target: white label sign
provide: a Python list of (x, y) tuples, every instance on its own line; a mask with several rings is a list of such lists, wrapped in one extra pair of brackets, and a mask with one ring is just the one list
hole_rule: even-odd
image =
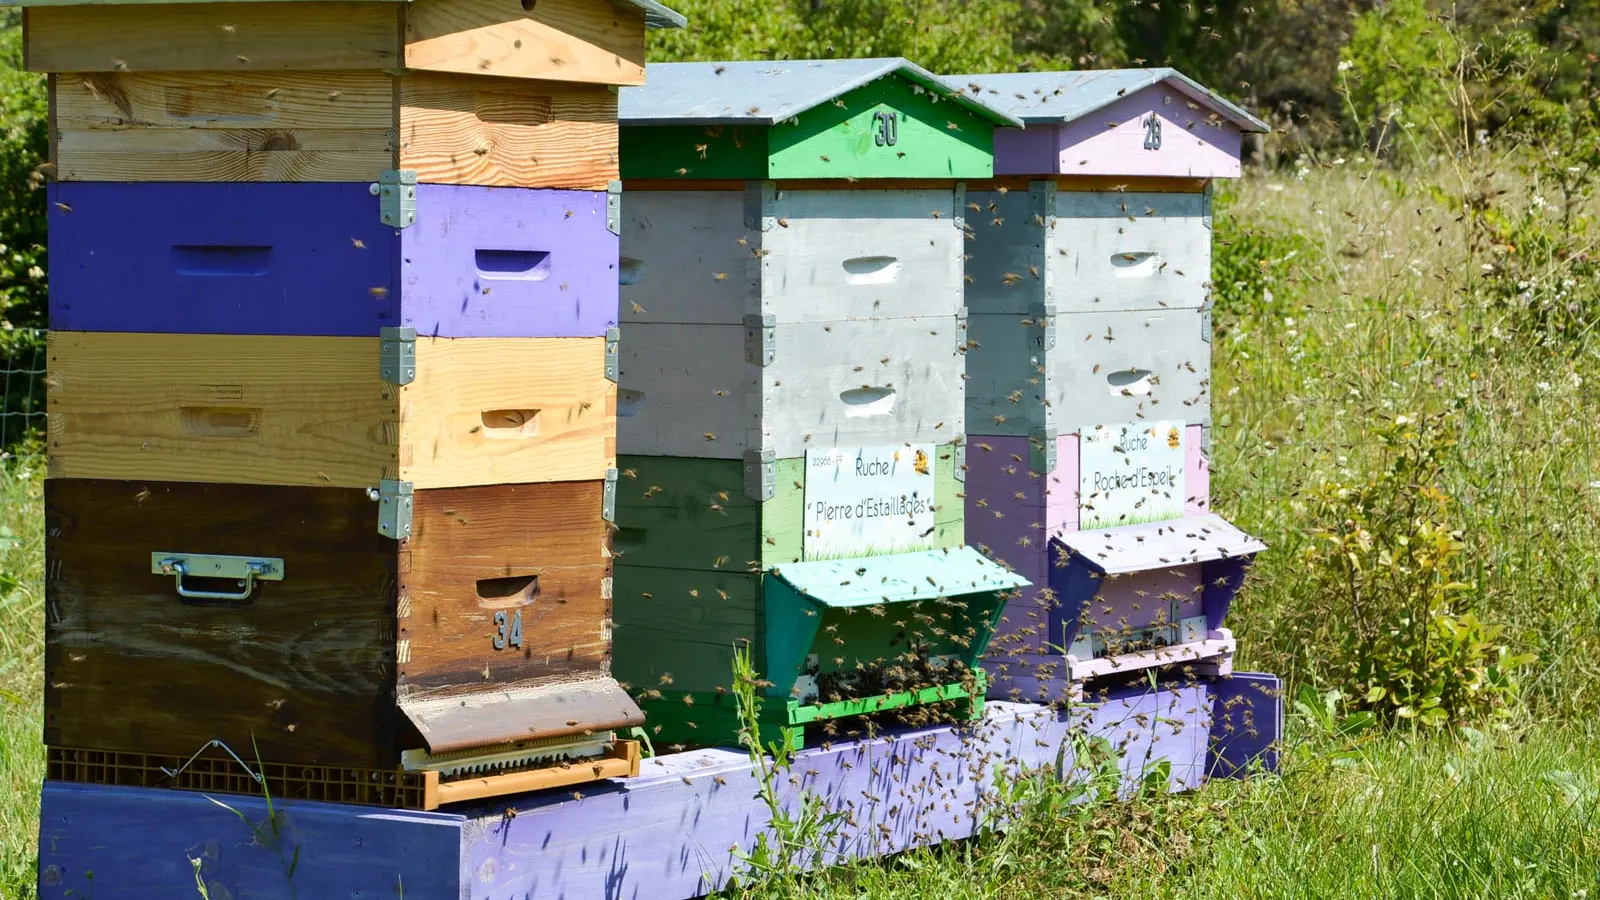
[(1183, 421), (1165, 421), (1085, 428), (1080, 435), (1080, 528), (1085, 530), (1114, 527), (1181, 518), (1185, 501), (1185, 429)]
[(808, 560), (859, 557), (931, 549), (934, 545), (935, 515), (934, 506), (936, 451), (932, 443), (906, 446), (807, 450), (805, 462), (803, 557)]

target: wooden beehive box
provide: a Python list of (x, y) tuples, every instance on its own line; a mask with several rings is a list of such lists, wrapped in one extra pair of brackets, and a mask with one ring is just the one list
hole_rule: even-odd
[(732, 689), (734, 648), (747, 643), (753, 667), (766, 682), (761, 737), (801, 747), (808, 726), (819, 726), (821, 734), (859, 734), (863, 724), (826, 723), (863, 714), (897, 710), (909, 722), (964, 721), (981, 716), (987, 680), (978, 664), (1007, 598), (1027, 581), (964, 546), (929, 551), (779, 565), (766, 572), (659, 569), (649, 579), (619, 578), (617, 606), (653, 609), (656, 625), (619, 628), (616, 639), (617, 674), (641, 703), (657, 742), (736, 746), (741, 726)]
[(50, 393), (49, 465), (51, 477), (180, 481), (375, 489), (384, 481), (403, 482), (416, 489), (554, 481), (601, 481), (615, 464), (614, 345), (603, 338), (419, 338), (408, 328), (379, 338), (81, 332), (52, 332), (49, 339)]
[[(1177, 657), (1167, 646), (1189, 646), (1189, 658), (1232, 648), (1220, 621), (1239, 579), (1217, 588), (1216, 565), (1245, 565), (1261, 545), (1208, 513), (1211, 356), (1210, 278), (1213, 178), (1238, 177), (1242, 133), (1267, 129), (1263, 123), (1171, 69), (953, 76), (947, 81), (1024, 119), (1027, 129), (997, 132), (995, 180), (968, 184), (975, 211), (966, 267), (968, 312), (969, 538), (1035, 582), (1008, 612), (996, 649), (998, 663), (1064, 656), (1079, 663), (1061, 672), (1070, 682), (1119, 669), (1162, 664)], [(1161, 553), (1113, 552), (1125, 539)]]
[[(147, 185), (120, 183), (57, 183), (50, 188), (51, 328), (70, 331), (378, 337), (384, 328), (402, 327), (435, 337), (603, 337), (616, 325), (618, 284), (615, 195), (590, 191), (527, 190), (428, 184), (416, 185), (406, 228), (385, 221), (383, 205), (363, 183), (274, 185), (246, 183)], [(150, 206), (152, 189), (166, 202)]]
[(340, 2), (318, 0), (143, 3), (19, 0), (26, 9), (26, 52), (28, 68), (51, 73), (52, 153), (57, 178), (69, 181), (364, 181), (384, 170), (411, 170), (426, 182), (603, 190), (616, 176), (616, 99), (612, 86), (643, 83), (645, 28), (681, 26), (684, 19), (652, 0), (435, 0)]
[[(245, 760), (285, 767), (301, 790), (310, 782), (395, 784), (405, 750), (437, 754), (501, 751), (531, 742), (579, 741), (640, 724), (643, 715), (610, 676), (609, 614), (611, 582), (604, 481), (424, 490), (396, 504), (362, 489), (53, 479), (46, 482), (48, 525), (46, 743), (56, 751), (130, 752), (173, 769), (217, 740)], [(414, 806), (424, 799), (375, 794), (310, 796)]]

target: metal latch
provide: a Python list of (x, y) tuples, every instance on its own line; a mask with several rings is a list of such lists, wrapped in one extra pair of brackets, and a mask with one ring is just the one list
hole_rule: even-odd
[(378, 530), (381, 535), (398, 540), (409, 538), (412, 534), (414, 482), (384, 479), (376, 489), (368, 488), (368, 497), (380, 504)]
[(1058, 433), (1054, 426), (1047, 426), (1030, 434), (1030, 471), (1043, 477), (1053, 472), (1057, 464)]
[(744, 316), (745, 336), (745, 356), (747, 363), (763, 367), (772, 364), (775, 359), (775, 342), (776, 316), (771, 314), (763, 315), (752, 314)]
[(964, 482), (966, 478), (967, 465), (966, 467), (967, 452), (965, 442), (955, 445), (953, 452), (954, 477), (957, 482)]
[(618, 470), (614, 468), (608, 468), (605, 474), (602, 504), (602, 518), (609, 523), (615, 523), (615, 512), (618, 478)]
[(744, 454), (744, 493), (748, 498), (759, 501), (771, 500), (775, 495), (776, 487), (776, 450), (766, 449), (764, 450), (747, 450)]
[(407, 385), (416, 379), (416, 349), (417, 331), (411, 327), (383, 327), (380, 331), (380, 376), (383, 381), (396, 385)]
[(1039, 333), (1034, 342), (1038, 351), (1045, 353), (1056, 348), (1056, 310), (1053, 303), (1047, 303), (1033, 317), (1033, 326)]
[(606, 208), (606, 221), (608, 229), (613, 235), (620, 235), (621, 221), (622, 183), (618, 181), (608, 181)]
[(1212, 331), (1213, 323), (1211, 306), (1207, 305), (1201, 309), (1201, 317), (1202, 340), (1207, 343), (1212, 343)]
[(377, 183), (369, 185), (369, 193), (379, 198), (380, 220), (385, 224), (400, 230), (415, 223), (417, 216), (417, 173), (413, 170), (382, 170)]
[[(248, 600), (252, 594), (257, 580), (283, 581), (285, 568), (283, 559), (276, 558), (154, 552), (152, 556), (152, 573), (175, 577), (177, 593), (183, 598), (234, 601)], [(241, 590), (235, 592), (221, 592), (194, 590), (185, 587), (184, 577), (201, 578), (236, 579)]]
[(619, 380), (619, 357), (620, 329), (616, 327), (608, 327), (605, 336), (604, 377), (613, 384)]

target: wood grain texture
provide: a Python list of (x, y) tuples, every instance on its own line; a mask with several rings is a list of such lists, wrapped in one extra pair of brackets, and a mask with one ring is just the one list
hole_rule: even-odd
[[(399, 667), (400, 678), (414, 690), (575, 678), (607, 671), (610, 647), (609, 631), (610, 599), (607, 527), (602, 517), (603, 481), (544, 484), (499, 485), (417, 493), (412, 541), (401, 554), (401, 602), (400, 639), (408, 645)], [(495, 649), (498, 612), (510, 618), (520, 612), (522, 644)]]
[(397, 69), (404, 63), (400, 38), (403, 5), (340, 1), (317, 3), (208, 3), (128, 6), (94, 5), (29, 9), (26, 60), (32, 71), (57, 72), (333, 70), (350, 69)]
[[(393, 542), (377, 534), (377, 505), (359, 490), (52, 479), (46, 482), (47, 550), (46, 743), (86, 748), (137, 749), (186, 757), (216, 737), (246, 756), (254, 739), (264, 760), (383, 767), (398, 763), (394, 711), (396, 557)], [(172, 577), (150, 573), (153, 552), (270, 556), (284, 559), (285, 579), (258, 583), (250, 603), (204, 605), (180, 599)]]
[(412, 480), (418, 489), (479, 484), (600, 480), (614, 458), (614, 385), (603, 376), (603, 338), (421, 339), (417, 346), (417, 380), (401, 389), (380, 380), (377, 339), (227, 335), (173, 335), (55, 332), (50, 339), (51, 474), (55, 476), (346, 487), (367, 487), (386, 477)]
[(390, 77), (378, 72), (243, 72), (237, 73), (89, 72), (51, 75), (57, 101), (53, 130), (57, 140), (57, 178), (68, 181), (371, 181), (382, 169), (395, 167), (393, 88)]
[(400, 168), (416, 170), (423, 182), (601, 190), (618, 177), (617, 97), (609, 88), (547, 81), (531, 82), (467, 75), (415, 74), (400, 78)]
[[(400, 465), (403, 478), (416, 482), (417, 488), (554, 481), (600, 481), (616, 461), (616, 385), (604, 377), (605, 338), (419, 338), (417, 345), (418, 380), (400, 389)], [(538, 411), (531, 422), (520, 413)]]
[(400, 475), (399, 390), (378, 378), (378, 340), (362, 338), (302, 338), (53, 332), (50, 337), (51, 474), (55, 477), (112, 478), (363, 488)]
[(643, 11), (591, 0), (542, 0), (530, 5), (508, 0), (415, 0), (405, 8), (405, 67), (412, 69), (525, 79), (543, 79), (616, 85), (643, 85), (645, 77), (645, 23)]
[[(804, 458), (778, 459), (776, 466), (776, 495), (760, 504), (744, 495), (743, 461), (671, 457), (619, 456), (623, 477), (619, 480), (617, 504), (619, 567), (638, 566), (714, 571), (723, 570), (741, 571), (757, 565), (764, 568), (802, 560)], [(963, 544), (962, 482), (957, 480), (954, 445), (939, 446), (935, 463), (935, 547), (953, 547)]]

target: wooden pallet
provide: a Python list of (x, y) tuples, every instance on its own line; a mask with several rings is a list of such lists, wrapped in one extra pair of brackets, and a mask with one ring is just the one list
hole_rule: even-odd
[(47, 777), (55, 781), (112, 786), (154, 788), (260, 797), (270, 796), (276, 800), (303, 800), (426, 811), (457, 803), (564, 787), (605, 779), (638, 776), (642, 757), (640, 741), (616, 740), (602, 756), (581, 762), (565, 763), (486, 777), (444, 779), (436, 772), (416, 772), (261, 762), (253, 773), (236, 760), (220, 755), (186, 759), (158, 754), (54, 747), (47, 748)]

